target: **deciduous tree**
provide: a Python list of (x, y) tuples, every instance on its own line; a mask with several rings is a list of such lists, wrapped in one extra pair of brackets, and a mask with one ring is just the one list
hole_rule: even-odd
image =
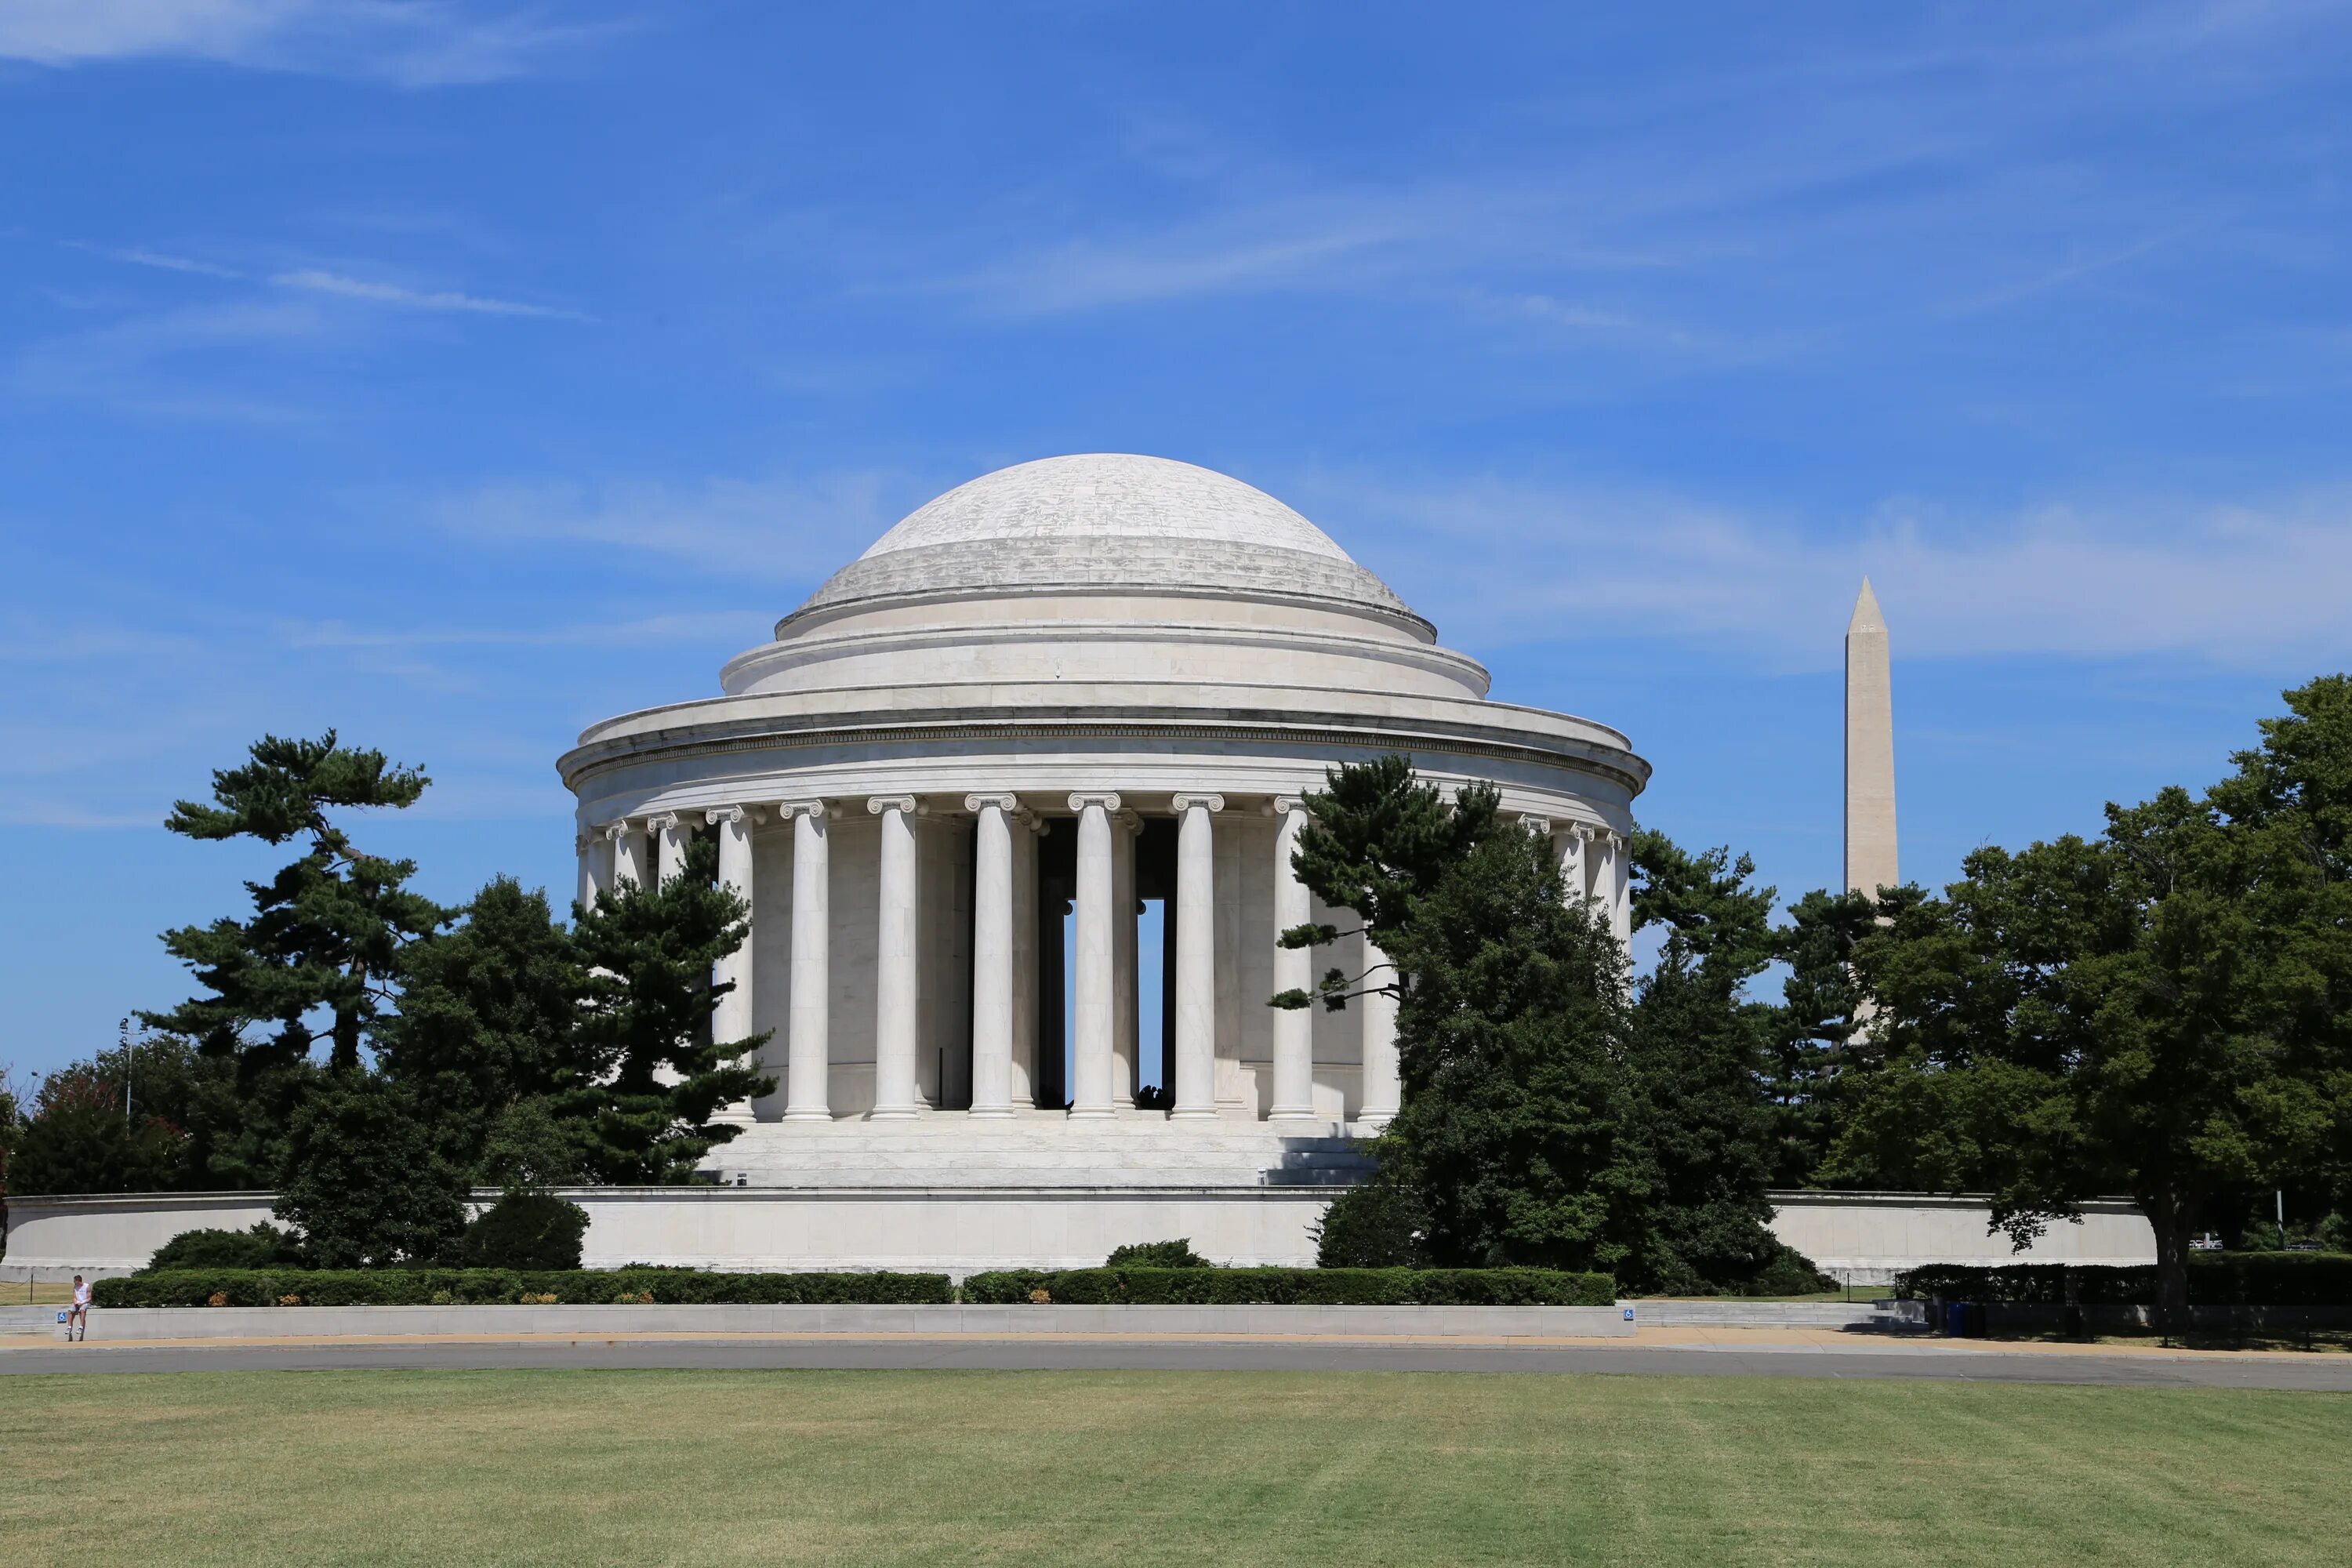
[(1856, 945), (1855, 967), (1876, 1008), (1869, 1031), (1886, 1065), (1872, 1073), (1833, 1152), (1832, 1165), (1898, 1173), (1921, 1186), (1990, 1189), (1998, 1222), (2021, 1243), (2104, 1192), (2131, 1194), (2156, 1228), (2161, 1313), (2174, 1326), (2185, 1313), (2187, 1245), (2218, 1206), (2250, 1186), (2340, 1180), (2352, 1149), (2352, 682), (2337, 676), (2286, 694), (2289, 715), (2263, 722), (2263, 744), (2237, 755), (2237, 773), (2199, 797), (2174, 787), (2135, 807), (2110, 806), (2105, 834), (1974, 853), (1942, 898), (1880, 905), (1886, 922)]

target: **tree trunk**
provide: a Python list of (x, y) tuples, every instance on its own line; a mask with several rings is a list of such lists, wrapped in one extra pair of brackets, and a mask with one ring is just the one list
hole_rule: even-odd
[(2158, 1255), (2158, 1276), (2155, 1311), (2157, 1328), (2167, 1336), (2186, 1335), (2190, 1326), (2188, 1298), (2188, 1255), (2199, 1208), (2191, 1195), (2168, 1190), (2142, 1196), (2139, 1203), (2154, 1231)]
[(330, 1066), (336, 1070), (352, 1070), (358, 1068), (360, 1060), (361, 1021), (356, 1012), (337, 1009), (332, 1031)]

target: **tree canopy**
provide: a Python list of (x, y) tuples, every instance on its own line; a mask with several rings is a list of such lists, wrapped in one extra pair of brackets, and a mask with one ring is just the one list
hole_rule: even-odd
[[(1325, 903), (1354, 911), (1394, 968), (1373, 975), (1328, 971), (1317, 991), (1327, 1007), (1378, 989), (1396, 997), (1403, 1107), (1379, 1142), (1380, 1178), (1336, 1205), (1324, 1230), (1329, 1261), (1608, 1268), (1630, 1287), (1736, 1288), (1780, 1259), (1763, 1194), (1771, 1130), (1760, 1071), (1772, 1031), (1738, 993), (1771, 957), (1770, 890), (1747, 887), (1752, 867), (1720, 851), (1691, 856), (1655, 834), (1637, 839), (1636, 919), (1668, 925), (1667, 963), (1633, 991), (1626, 955), (1600, 913), (1567, 895), (1549, 841), (1501, 816), (1495, 788), (1474, 784), (1449, 802), (1398, 756), (1334, 770), (1326, 790), (1311, 795), (1295, 863), (1303, 880)], [(1329, 944), (1340, 932), (1312, 926), (1285, 935), (1292, 945)], [(1276, 1005), (1306, 1005), (1314, 998), (1294, 994)]]
[(331, 730), (317, 741), (266, 736), (250, 747), (247, 764), (213, 773), (213, 805), (179, 801), (165, 824), (170, 831), (205, 841), (248, 836), (273, 846), (303, 839), (307, 850), (267, 882), (247, 882), (253, 917), (173, 929), (163, 941), (210, 993), (167, 1012), (141, 1015), (152, 1026), (187, 1036), (215, 1054), (246, 1056), (257, 1070), (304, 1060), (321, 1038), (328, 1043), (330, 1067), (354, 1068), (369, 1026), (389, 1003), (404, 949), (446, 924), (450, 912), (405, 887), (415, 862), (368, 854), (355, 846), (338, 815), (349, 810), (411, 806), (430, 783), (422, 771), (389, 763), (382, 752), (344, 747)]
[(1832, 1176), (1868, 1168), (1927, 1188), (1990, 1190), (1998, 1221), (2021, 1242), (2101, 1194), (2128, 1193), (2157, 1230), (2161, 1305), (2170, 1320), (2185, 1308), (2189, 1240), (2246, 1190), (2305, 1181), (2339, 1184), (2352, 1170), (2352, 680), (2334, 676), (2286, 694), (2288, 715), (2263, 721), (2262, 744), (2235, 755), (2236, 772), (2198, 796), (2175, 786), (2136, 806), (2111, 805), (2100, 837), (2063, 837), (2015, 852), (1980, 848), (1940, 898), (1887, 898), (1853, 953), (1857, 976), (1876, 1006), (1866, 1029), (1879, 1060), (1854, 1098), (1829, 1163)]

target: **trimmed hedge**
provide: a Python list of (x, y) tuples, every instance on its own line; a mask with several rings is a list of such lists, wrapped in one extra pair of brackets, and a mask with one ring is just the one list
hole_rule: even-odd
[(93, 1297), (100, 1307), (310, 1306), (474, 1304), (937, 1304), (955, 1300), (947, 1275), (889, 1273), (723, 1273), (649, 1268), (610, 1270), (523, 1271), (504, 1269), (261, 1270), (208, 1269), (175, 1270), (96, 1281)]
[[(2150, 1305), (2156, 1298), (2157, 1271), (2154, 1267), (2015, 1265), (1990, 1268), (1929, 1265), (1896, 1275), (1897, 1296), (2020, 1305), (2055, 1305), (2066, 1302), (2066, 1275), (2074, 1276), (2078, 1301), (2084, 1305)], [(2191, 1306), (2352, 1306), (2352, 1254), (2280, 1253), (2194, 1253), (2189, 1259), (2188, 1295)]]
[(1059, 1271), (1012, 1270), (973, 1274), (963, 1282), (962, 1300), (975, 1303), (1032, 1303), (1076, 1304), (1227, 1305), (1554, 1305), (1610, 1306), (1616, 1298), (1612, 1276), (1532, 1268), (1453, 1269), (1243, 1268), (1104, 1268)]

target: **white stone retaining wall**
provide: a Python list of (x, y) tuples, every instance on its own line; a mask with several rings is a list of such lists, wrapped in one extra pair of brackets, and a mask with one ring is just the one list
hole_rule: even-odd
[(1990, 1229), (1990, 1208), (1983, 1198), (1907, 1193), (1858, 1192), (1780, 1192), (1771, 1194), (1777, 1211), (1771, 1228), (1780, 1238), (1839, 1279), (1858, 1284), (1887, 1284), (1897, 1271), (1928, 1263), (1992, 1268), (2016, 1264), (2148, 1265), (2156, 1261), (2155, 1237), (2148, 1222), (2127, 1199), (2105, 1199), (2086, 1203), (2080, 1223), (2058, 1222), (2024, 1252), (2013, 1251), (2007, 1235)]
[[(1314, 1262), (1314, 1232), (1330, 1189), (1232, 1185), (1022, 1188), (575, 1188), (565, 1193), (591, 1214), (583, 1261), (598, 1268), (638, 1262), (755, 1271), (878, 1269), (966, 1274), (990, 1268), (1097, 1266), (1119, 1244), (1183, 1237), (1215, 1262), (1302, 1266)], [(2154, 1235), (2144, 1217), (2121, 1199), (2087, 1205), (2081, 1225), (2059, 1224), (2026, 1253), (2011, 1253), (2006, 1237), (1989, 1231), (1990, 1209), (1982, 1200), (1913, 1194), (1776, 1193), (1775, 1234), (1838, 1278), (1859, 1284), (1886, 1284), (1896, 1271), (1927, 1262), (1995, 1267), (2016, 1262), (2137, 1265), (2155, 1262)], [(243, 1229), (272, 1215), (268, 1193), (12, 1198), (1, 1279), (62, 1280), (78, 1272), (98, 1279), (135, 1271), (172, 1236), (198, 1227)]]

